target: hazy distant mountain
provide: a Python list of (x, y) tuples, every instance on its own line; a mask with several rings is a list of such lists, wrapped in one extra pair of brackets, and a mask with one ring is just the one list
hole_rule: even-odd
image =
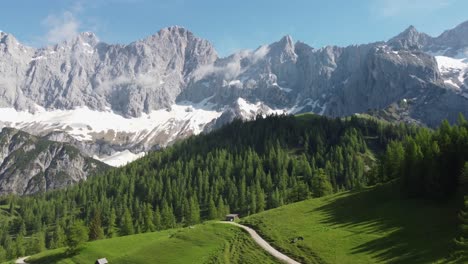
[(468, 21), (433, 38), (411, 27), (389, 41), (343, 47), (330, 46), (315, 49), (302, 42), (295, 42), (287, 35), (277, 42), (262, 46), (253, 51), (242, 51), (220, 59), (211, 44), (181, 27), (166, 28), (154, 35), (127, 45), (112, 45), (100, 42), (93, 33), (82, 33), (74, 39), (50, 47), (35, 49), (22, 45), (10, 34), (0, 32), (0, 122), (0, 126), (16, 127), (37, 135), (45, 135), (51, 132), (62, 134), (62, 140), (80, 145), (87, 153), (114, 165), (122, 164), (151, 149), (165, 146), (178, 139), (215, 128), (238, 117), (250, 119), (259, 114), (312, 112), (332, 116), (342, 116), (385, 108), (404, 99), (408, 104), (404, 113), (412, 120), (433, 126), (445, 118), (454, 121), (460, 112), (468, 116)]

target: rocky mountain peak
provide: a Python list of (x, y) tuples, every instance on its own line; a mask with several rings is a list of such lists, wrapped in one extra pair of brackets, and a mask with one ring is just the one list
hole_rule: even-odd
[[(34, 52), (34, 49), (23, 45), (11, 34), (4, 32), (0, 32), (0, 73), (5, 73), (9, 72), (10, 73), (17, 72), (18, 67), (24, 67), (21, 65), (25, 63)], [(12, 61), (11, 58), (16, 58)], [(4, 65), (5, 62), (9, 65)], [(22, 61), (19, 64), (18, 61)], [(4, 61), (4, 63), (1, 62)]]
[(286, 35), (276, 42), (271, 44), (269, 47), (269, 55), (275, 60), (279, 60), (276, 62), (283, 63), (287, 61), (296, 61), (297, 57), (297, 56), (295, 52), (295, 46), (292, 38), (290, 35)]
[(151, 42), (168, 41), (173, 42), (177, 40), (182, 41), (188, 41), (189, 39), (200, 40), (202, 39), (197, 38), (192, 32), (187, 29), (183, 27), (177, 26), (169, 26), (171, 27), (167, 27), (160, 30), (155, 34), (143, 40), (145, 42)]
[(69, 49), (80, 52), (86, 52), (91, 53), (91, 51), (100, 41), (96, 35), (92, 32), (82, 32), (70, 39), (68, 39), (56, 44), (52, 47), (39, 48), (41, 49), (37, 50), (41, 53), (43, 52), (41, 51), (47, 50), (52, 48), (56, 50), (58, 49), (69, 50)]
[(82, 32), (76, 37), (76, 41), (78, 41), (82, 43), (86, 43), (92, 46), (94, 46), (98, 43), (100, 42), (97, 36), (92, 32)]
[(193, 35), (193, 33), (187, 29), (183, 27), (176, 25), (172, 26), (170, 26), (162, 29), (157, 33), (160, 34), (176, 34), (183, 35), (188, 34)]
[(440, 36), (435, 39), (435, 43), (439, 45), (447, 46), (451, 46), (451, 47), (456, 49), (468, 46), (468, 21), (465, 21), (454, 28), (449, 30), (444, 31)]
[(138, 45), (141, 44), (161, 50), (166, 49), (177, 49), (181, 51), (188, 47), (188, 54), (193, 54), (190, 52), (195, 50), (196, 54), (193, 55), (204, 54), (209, 54), (209, 58), (214, 54), (217, 59), (217, 54), (214, 48), (209, 41), (203, 39), (196, 36), (190, 31), (183, 27), (177, 26), (170, 26), (172, 27), (167, 27), (160, 30), (155, 34), (144, 39), (141, 41), (134, 42)]
[(293, 46), (293, 40), (291, 36), (290, 35), (286, 35), (282, 37), (279, 42), (280, 43), (285, 46)]
[(417, 34), (419, 33), (415, 26), (411, 25), (408, 28), (403, 31), (403, 33), (408, 34)]
[(4, 44), (2, 45), (9, 47), (7, 46), (11, 46), (18, 45), (19, 44), (18, 40), (12, 35), (5, 32), (0, 32), (0, 44)]
[(424, 33), (421, 33), (412, 25), (405, 30), (401, 33), (395, 37), (389, 40), (388, 43), (392, 46), (397, 49), (409, 49), (411, 50), (416, 49), (420, 49), (427, 44), (431, 37)]

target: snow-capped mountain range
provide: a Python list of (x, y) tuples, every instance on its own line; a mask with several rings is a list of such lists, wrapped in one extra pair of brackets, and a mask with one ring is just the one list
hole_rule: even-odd
[(154, 35), (127, 45), (112, 45), (101, 42), (93, 33), (85, 32), (71, 40), (52, 46), (36, 49), (20, 44), (12, 34), (0, 32), (0, 127), (13, 127), (54, 140), (72, 143), (85, 153), (114, 166), (122, 165), (150, 150), (166, 146), (179, 139), (213, 129), (237, 117), (251, 119), (260, 114), (312, 112), (330, 116), (342, 116), (365, 112), (371, 109), (381, 109), (404, 99), (411, 103), (407, 114), (413, 119), (433, 127), (443, 119), (455, 120), (460, 112), (468, 116), (468, 21), (436, 37), (431, 37), (411, 27), (389, 41), (343, 47), (330, 46), (315, 49), (302, 42), (294, 42), (289, 35), (270, 45), (264, 45), (253, 51), (242, 51), (220, 59), (211, 44), (183, 28), (175, 26), (163, 29)]

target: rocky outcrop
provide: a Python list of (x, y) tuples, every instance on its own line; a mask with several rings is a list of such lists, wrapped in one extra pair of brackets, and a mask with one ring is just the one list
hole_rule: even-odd
[(12, 193), (22, 195), (35, 193), (55, 189), (62, 188), (86, 179), (90, 176), (107, 168), (105, 164), (81, 154), (79, 150), (67, 144), (51, 141), (33, 136), (24, 132), (8, 128), (4, 128), (0, 134), (0, 195)]

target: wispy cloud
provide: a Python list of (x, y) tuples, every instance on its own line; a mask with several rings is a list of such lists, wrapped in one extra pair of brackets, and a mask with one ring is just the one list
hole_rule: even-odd
[(248, 60), (250, 64), (255, 64), (266, 56), (270, 50), (269, 46), (264, 45), (253, 51), (251, 50), (242, 50), (235, 53), (231, 55), (228, 62), (222, 65), (208, 64), (201, 67), (196, 70), (193, 74), (194, 80), (199, 80), (203, 78), (208, 75), (213, 74), (222, 76), (226, 80), (231, 80), (235, 78), (240, 74), (244, 72), (246, 68), (242, 66), (242, 60)]
[(414, 15), (415, 12), (428, 14), (448, 6), (452, 3), (452, 0), (375, 0), (374, 4), (371, 7), (371, 12), (379, 16), (388, 17), (394, 17), (410, 15)]
[(41, 23), (47, 28), (47, 32), (44, 38), (45, 44), (52, 44), (60, 42), (64, 40), (70, 39), (79, 34), (80, 22), (71, 11), (65, 11), (60, 14), (52, 14), (46, 17)]
[[(41, 21), (42, 26), (47, 30), (44, 35), (38, 38), (37, 42), (41, 45), (48, 45), (57, 43), (66, 40), (68, 40), (76, 36), (83, 31), (96, 31), (100, 28), (99, 24), (100, 20), (93, 17), (86, 16), (86, 11), (93, 8), (98, 8), (97, 4), (99, 1), (80, 0), (75, 2), (64, 10), (50, 14)], [(136, 0), (112, 0), (115, 1), (138, 1)], [(85, 21), (78, 18), (86, 17)]]

